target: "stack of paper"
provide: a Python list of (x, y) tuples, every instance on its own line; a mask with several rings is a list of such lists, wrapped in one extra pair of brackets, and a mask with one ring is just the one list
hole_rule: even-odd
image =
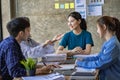
[(71, 79), (80, 80), (95, 80), (97, 75), (96, 69), (89, 69), (80, 67), (76, 67), (76, 71), (72, 73)]
[(67, 56), (66, 54), (46, 54), (43, 58), (42, 56), (42, 61), (65, 61)]
[(90, 57), (94, 57), (98, 55), (96, 52), (95, 54), (85, 55), (79, 55), (81, 54), (77, 55), (72, 56), (75, 58), (85, 58)]
[[(59, 62), (45, 62), (46, 65), (59, 65), (61, 63)], [(43, 62), (38, 62), (37, 65), (44, 65)]]
[(38, 76), (32, 76), (26, 77), (22, 77), (23, 80), (65, 80), (65, 77), (62, 75), (58, 73), (53, 73), (51, 74)]
[(76, 72), (82, 72), (91, 73), (96, 71), (96, 69), (91, 69), (79, 67), (76, 67)]

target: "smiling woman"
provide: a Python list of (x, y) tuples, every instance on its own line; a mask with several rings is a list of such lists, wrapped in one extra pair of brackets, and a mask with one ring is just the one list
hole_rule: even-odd
[(77, 67), (81, 67), (89, 69), (99, 69), (99, 76), (100, 80), (119, 80), (120, 78), (120, 74), (119, 76), (120, 72), (120, 44), (118, 38), (120, 37), (118, 37), (120, 34), (118, 30), (119, 28), (120, 30), (120, 27), (118, 26), (120, 23), (119, 19), (116, 23), (116, 20), (113, 18), (109, 16), (103, 16), (101, 17), (97, 20), (97, 31), (101, 39), (104, 39), (105, 41), (102, 46), (100, 51), (99, 52), (97, 56), (93, 57), (94, 56), (84, 58), (81, 60), (76, 60), (76, 65)]
[[(92, 36), (90, 32), (86, 31), (87, 29), (86, 21), (83, 19), (82, 18), (80, 14), (81, 13), (75, 12), (71, 12), (68, 16), (68, 25), (71, 31), (67, 32), (63, 37), (61, 41), (57, 50), (57, 53), (67, 53), (68, 56), (71, 56), (77, 54), (90, 54), (91, 52), (91, 48), (94, 44), (92, 38)], [(68, 50), (64, 50), (64, 48), (65, 48), (68, 47)]]

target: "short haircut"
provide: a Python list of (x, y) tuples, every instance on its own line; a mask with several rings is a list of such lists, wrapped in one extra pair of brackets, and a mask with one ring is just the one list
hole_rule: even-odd
[(6, 25), (8, 31), (11, 36), (16, 37), (20, 31), (25, 31), (26, 28), (30, 27), (30, 23), (22, 17), (18, 17), (14, 19), (7, 23), (7, 27)]

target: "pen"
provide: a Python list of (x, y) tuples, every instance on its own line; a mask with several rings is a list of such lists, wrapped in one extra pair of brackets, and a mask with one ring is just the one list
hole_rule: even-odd
[(75, 71), (77, 66), (75, 64), (74, 69)]
[(42, 57), (41, 61), (45, 67), (46, 66), (48, 65), (45, 63), (45, 61), (46, 57)]
[(77, 66), (76, 63), (77, 58), (75, 57), (73, 57), (73, 60), (75, 60), (75, 64), (74, 69), (75, 71)]
[(43, 60), (42, 63), (45, 65), (43, 66), (47, 66), (45, 62)]

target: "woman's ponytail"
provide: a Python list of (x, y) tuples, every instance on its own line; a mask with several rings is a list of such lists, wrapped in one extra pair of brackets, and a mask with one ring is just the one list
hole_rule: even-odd
[(113, 19), (115, 23), (116, 28), (116, 32), (115, 33), (120, 43), (120, 22), (117, 18), (113, 17)]
[(86, 30), (87, 30), (87, 25), (85, 19), (82, 18), (81, 21), (80, 25), (81, 29)]

